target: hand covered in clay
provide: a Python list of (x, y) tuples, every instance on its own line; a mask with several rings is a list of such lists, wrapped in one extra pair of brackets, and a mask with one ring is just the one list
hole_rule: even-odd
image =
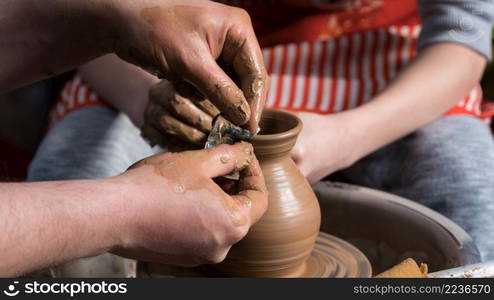
[[(147, 261), (188, 266), (209, 263), (218, 263), (222, 261), (232, 245), (244, 237), (251, 226), (260, 218), (267, 208), (267, 193), (260, 167), (254, 155), (252, 146), (248, 143), (239, 143), (234, 145), (222, 145), (204, 150), (162, 154), (147, 158), (133, 165), (128, 171), (114, 179), (132, 188), (124, 193), (128, 200), (122, 204), (125, 208), (125, 213), (121, 216), (113, 216), (124, 220), (124, 229), (120, 234), (121, 245), (113, 251), (119, 255)], [(234, 170), (240, 170), (241, 179), (233, 187), (229, 186), (230, 195), (212, 180)]]
[(339, 121), (337, 114), (329, 115), (301, 112), (296, 115), (303, 121), (303, 128), (291, 153), (292, 158), (295, 162), (302, 173), (307, 179), (312, 184), (320, 180), (334, 172), (349, 166), (354, 162), (352, 147), (358, 146), (350, 143), (349, 138), (346, 134), (345, 124)]
[(123, 10), (126, 19), (121, 36), (125, 37), (117, 44), (116, 53), (126, 60), (141, 66), (145, 69), (171, 82), (176, 90), (185, 91), (189, 94), (194, 94), (203, 99), (209, 99), (230, 121), (239, 126), (244, 125), (252, 132), (256, 132), (266, 93), (266, 74), (261, 51), (254, 33), (249, 15), (243, 10), (204, 0), (151, 0), (147, 1), (128, 1)]
[(208, 135), (212, 128), (212, 122), (214, 117), (221, 112), (208, 100), (194, 94), (193, 90), (184, 90), (179, 92), (170, 82), (164, 80), (150, 89), (149, 100), (144, 115), (144, 124), (141, 129), (144, 137), (153, 145), (157, 144), (171, 151), (177, 151), (203, 148)]

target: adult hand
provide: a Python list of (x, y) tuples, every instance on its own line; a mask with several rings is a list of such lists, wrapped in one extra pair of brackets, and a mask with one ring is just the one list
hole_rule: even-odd
[(347, 133), (345, 122), (338, 121), (338, 114), (330, 115), (323, 115), (312, 113), (301, 112), (296, 115), (303, 121), (303, 128), (291, 153), (293, 159), (302, 173), (310, 183), (314, 183), (336, 171), (350, 166), (354, 161), (354, 153), (353, 148), (358, 146), (351, 143), (351, 138)]
[[(124, 192), (128, 201), (123, 204), (125, 212), (123, 216), (114, 216), (123, 220), (124, 228), (120, 234), (120, 245), (114, 252), (120, 255), (147, 261), (190, 266), (207, 263), (217, 263), (223, 260), (231, 246), (245, 236), (250, 227), (261, 217), (267, 207), (267, 193), (262, 174), (251, 145), (247, 143), (239, 143), (232, 146), (222, 145), (205, 150), (163, 154), (150, 157), (139, 162), (123, 174), (112, 179), (130, 188)], [(228, 194), (212, 180), (236, 169), (241, 171), (241, 177), (236, 186), (234, 194)]]
[(117, 42), (116, 53), (126, 60), (139, 65), (155, 74), (172, 82), (176, 89), (187, 90), (195, 90), (200, 97), (209, 99), (228, 119), (237, 125), (246, 125), (246, 129), (256, 132), (266, 93), (266, 74), (261, 51), (255, 36), (249, 16), (244, 10), (208, 1), (198, 0), (183, 0), (179, 1), (165, 0), (150, 0), (148, 1), (125, 1), (120, 5), (123, 17), (120, 33), (121, 39)]
[(157, 144), (170, 150), (198, 149), (203, 148), (209, 133), (212, 128), (212, 119), (221, 112), (208, 100), (200, 98), (192, 92), (186, 90), (178, 92), (170, 82), (164, 80), (151, 88), (149, 95), (149, 100), (144, 113), (144, 124), (141, 128), (143, 136), (153, 145)]

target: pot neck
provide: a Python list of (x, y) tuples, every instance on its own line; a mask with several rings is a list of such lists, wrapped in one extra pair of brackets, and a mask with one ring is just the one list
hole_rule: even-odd
[(291, 113), (285, 111), (268, 109), (264, 111), (260, 123), (261, 132), (252, 140), (253, 147), (256, 155), (259, 160), (281, 157), (289, 154), (296, 142), (298, 135), (302, 129), (302, 122), (298, 117)]

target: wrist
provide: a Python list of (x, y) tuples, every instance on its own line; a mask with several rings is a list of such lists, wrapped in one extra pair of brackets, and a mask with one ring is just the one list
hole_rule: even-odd
[(142, 176), (137, 176), (137, 180), (128, 174), (131, 170), (117, 176), (104, 179), (106, 187), (105, 190), (110, 191), (111, 195), (109, 202), (112, 207), (112, 220), (111, 229), (105, 234), (113, 241), (111, 250), (113, 252), (131, 248), (135, 246), (140, 238), (140, 229), (148, 220), (144, 216), (147, 209), (148, 199), (152, 199), (152, 193), (148, 189), (144, 188), (146, 179)]
[(342, 114), (349, 124), (347, 133), (348, 139), (352, 141), (353, 147), (350, 152), (353, 162), (357, 161), (391, 142), (395, 139), (399, 137), (396, 132), (400, 127), (400, 118), (397, 118), (398, 114), (387, 104), (388, 100), (385, 95), (379, 95), (369, 103), (343, 113)]
[(98, 192), (100, 202), (105, 201), (104, 207), (100, 212), (100, 217), (103, 218), (100, 228), (101, 233), (108, 251), (121, 248), (130, 243), (130, 233), (134, 226), (133, 222), (137, 216), (136, 210), (132, 205), (131, 195), (135, 194), (131, 189), (132, 184), (128, 184), (121, 176), (112, 177), (99, 180), (102, 187)]
[(2, 203), (11, 209), (1, 209), (10, 213), (10, 217), (2, 216), (9, 225), (9, 220), (13, 226), (6, 226), (8, 241), (16, 241), (8, 246), (10, 253), (5, 253), (5, 257), (11, 257), (11, 264), (18, 265), (17, 273), (33, 270), (83, 257), (98, 255), (109, 251), (119, 242), (115, 233), (120, 226), (111, 217), (118, 214), (113, 201), (114, 188), (110, 189), (104, 180), (77, 180), (6, 184), (2, 187), (6, 190)]
[(142, 76), (135, 76), (136, 82), (135, 87), (132, 91), (135, 93), (134, 98), (122, 111), (128, 115), (130, 119), (136, 127), (141, 128), (144, 124), (144, 113), (146, 108), (149, 101), (149, 92), (152, 87), (160, 82), (158, 78), (140, 69), (139, 71)]
[[(74, 232), (79, 232), (83, 243), (90, 245), (88, 250), (90, 256), (104, 253), (109, 251), (121, 243), (120, 233), (124, 223), (122, 210), (125, 205), (122, 200), (122, 195), (121, 187), (108, 179), (98, 179), (94, 180), (88, 180), (74, 181), (72, 187), (62, 193), (63, 197), (70, 199), (68, 205), (73, 211), (71, 226), (74, 226)], [(74, 196), (69, 194), (74, 191)], [(89, 255), (86, 252), (85, 256)], [(69, 180), (67, 183), (71, 184)]]
[[(82, 252), (76, 255), (75, 258), (83, 256), (93, 256), (108, 252), (117, 247), (122, 243), (122, 232), (124, 228), (126, 219), (125, 208), (127, 205), (125, 202), (125, 191), (123, 191), (121, 186), (110, 178), (103, 179), (66, 181), (61, 181), (57, 188), (59, 196), (64, 200), (64, 204), (65, 210), (69, 211), (69, 216), (70, 220), (66, 224), (70, 231), (78, 234), (72, 247), (81, 249)], [(65, 217), (61, 214), (60, 218)]]
[[(352, 122), (352, 116), (347, 114), (347, 111), (338, 113), (325, 116), (324, 127), (322, 128), (330, 128), (330, 130), (324, 131), (330, 136), (329, 138), (321, 137), (321, 139), (330, 140), (334, 140), (336, 135), (337, 139), (336, 144), (328, 143), (327, 144), (332, 146), (337, 145), (339, 154), (338, 159), (338, 165), (336, 169), (345, 169), (353, 164), (361, 158), (360, 139), (359, 131)], [(329, 151), (329, 153), (333, 153), (335, 151)]]

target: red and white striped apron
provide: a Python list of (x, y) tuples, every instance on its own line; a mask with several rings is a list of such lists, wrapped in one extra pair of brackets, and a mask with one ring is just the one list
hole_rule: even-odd
[[(328, 12), (313, 14), (287, 12), (294, 20), (292, 24), (287, 26), (273, 26), (261, 21), (256, 23), (256, 16), (270, 16), (265, 12), (267, 4), (282, 6), (278, 1), (220, 1), (241, 6), (249, 11), (261, 43), (266, 67), (271, 78), (266, 107), (326, 114), (351, 109), (369, 101), (387, 85), (410, 61), (417, 53), (417, 41), (421, 26), (418, 16), (415, 0), (383, 0), (367, 1), (357, 12)], [(104, 105), (104, 101), (77, 76), (66, 84), (52, 115), (52, 121), (55, 122), (72, 111), (82, 107)], [(481, 107), (482, 92), (480, 86), (476, 86), (462, 101), (448, 111), (447, 114), (468, 114), (483, 118)], [(395, 19), (386, 17), (391, 12)]]

